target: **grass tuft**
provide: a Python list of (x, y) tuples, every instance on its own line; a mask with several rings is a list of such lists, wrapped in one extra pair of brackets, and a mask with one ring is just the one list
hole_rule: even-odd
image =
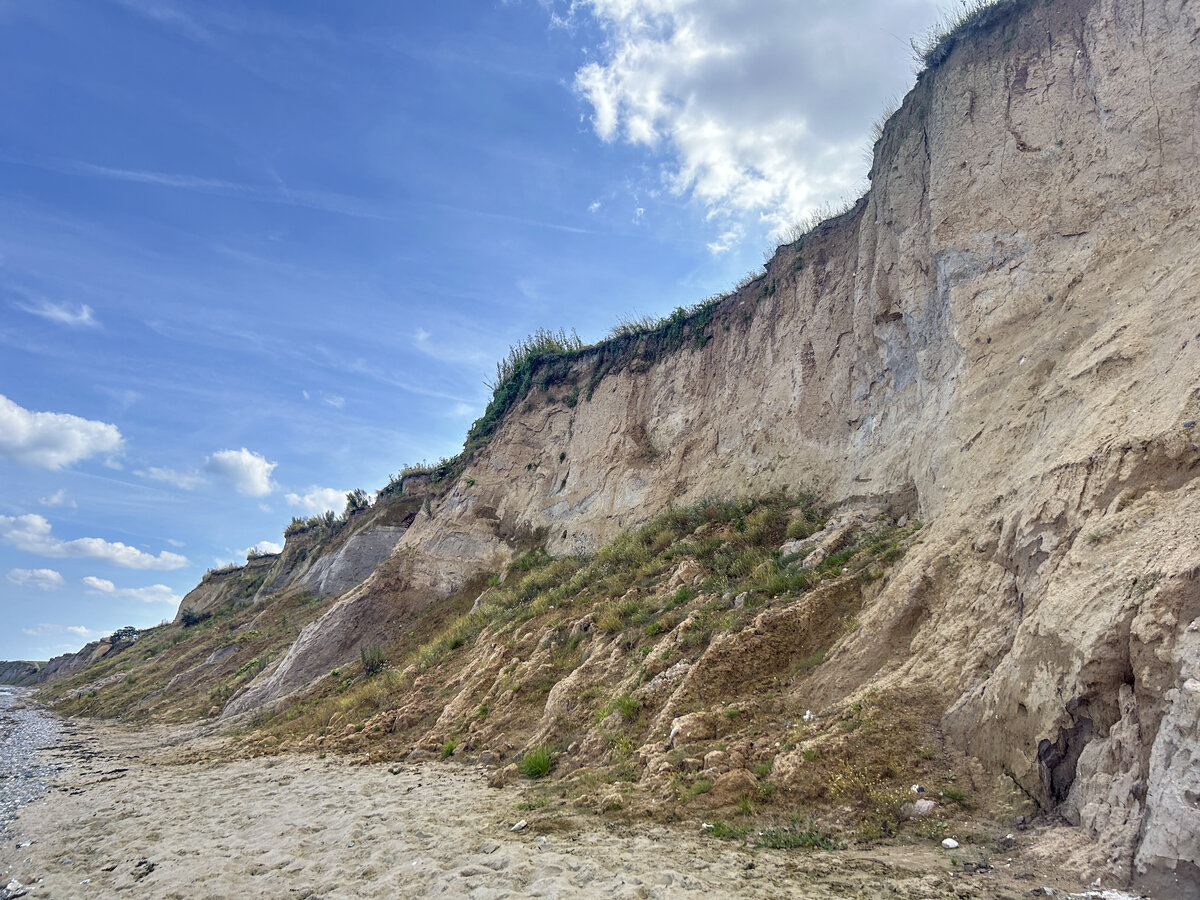
[(555, 754), (543, 745), (530, 750), (517, 761), (517, 767), (520, 774), (531, 779), (539, 779), (546, 776), (552, 770), (555, 760)]

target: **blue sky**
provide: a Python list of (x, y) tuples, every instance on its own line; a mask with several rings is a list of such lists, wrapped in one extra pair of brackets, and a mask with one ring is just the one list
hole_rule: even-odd
[(48, 658), (129, 623), (143, 628), (167, 618), (205, 570), (279, 543), (289, 518), (341, 507), (350, 488), (377, 489), (406, 464), (453, 455), (489, 397), (484, 383), (509, 345), (539, 327), (575, 329), (585, 341), (599, 340), (622, 315), (660, 315), (723, 290), (755, 268), (789, 225), (863, 191), (872, 124), (915, 80), (908, 39), (933, 25), (939, 8), (927, 0), (708, 0), (601, 0), (444, 3), (175, 0), (0, 0), (0, 659)]

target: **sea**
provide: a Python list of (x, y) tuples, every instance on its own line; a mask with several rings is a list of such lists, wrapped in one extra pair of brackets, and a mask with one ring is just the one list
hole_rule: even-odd
[(0, 833), (5, 831), (20, 808), (46, 792), (57, 768), (38, 759), (37, 750), (52, 748), (58, 743), (62, 728), (60, 721), (47, 713), (34, 703), (29, 689), (0, 685)]

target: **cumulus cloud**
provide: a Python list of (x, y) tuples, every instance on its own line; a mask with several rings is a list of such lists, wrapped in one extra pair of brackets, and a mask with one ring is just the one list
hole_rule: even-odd
[(312, 486), (303, 494), (289, 493), (285, 495), (285, 499), (288, 504), (310, 514), (320, 514), (328, 510), (340, 513), (345, 508), (347, 492), (334, 489)]
[(73, 308), (65, 304), (57, 304), (43, 299), (34, 304), (16, 303), (16, 307), (26, 312), (69, 327), (98, 327), (99, 323), (94, 317), (92, 308), (85, 304)]
[(6, 576), (9, 581), (20, 586), (31, 587), (46, 591), (57, 590), (64, 585), (64, 577), (58, 572), (51, 569), (12, 569)]
[(163, 603), (177, 605), (183, 598), (166, 585), (158, 584), (140, 588), (117, 588), (112, 581), (94, 576), (86, 576), (82, 580), (92, 593), (101, 594), (148, 603)]
[(187, 558), (178, 554), (162, 551), (156, 556), (120, 542), (110, 542), (99, 538), (89, 537), (65, 541), (52, 536), (50, 522), (36, 513), (14, 517), (0, 516), (0, 540), (26, 552), (53, 558), (78, 558), (102, 560), (122, 567), (147, 570), (170, 570), (189, 565)]
[(149, 468), (134, 471), (134, 475), (151, 480), (169, 484), (184, 490), (193, 490), (205, 482), (203, 476), (197, 472), (182, 472), (163, 467), (147, 467)]
[(92, 456), (119, 452), (123, 442), (122, 436), (115, 425), (63, 413), (35, 412), (26, 409), (0, 394), (0, 455), (24, 464), (56, 470)]
[(264, 496), (272, 492), (275, 486), (269, 477), (278, 464), (266, 460), (262, 455), (253, 452), (243, 447), (239, 450), (221, 450), (209, 456), (204, 466), (204, 470), (229, 482), (237, 492), (247, 496)]
[(804, 5), (802, 12), (792, 0), (758, 0), (752, 4), (695, 0), (572, 0), (569, 19), (588, 15), (607, 38), (600, 46), (587, 48), (590, 61), (576, 71), (575, 88), (591, 108), (591, 125), (599, 138), (643, 147), (662, 161), (662, 179), (673, 193), (697, 199), (722, 233), (709, 247), (714, 254), (726, 251), (741, 237), (728, 226), (733, 221), (765, 222), (776, 236), (818, 209), (859, 191), (866, 166), (862, 153), (884, 96), (902, 89), (913, 80), (907, 38), (937, 17), (934, 0), (858, 0)]

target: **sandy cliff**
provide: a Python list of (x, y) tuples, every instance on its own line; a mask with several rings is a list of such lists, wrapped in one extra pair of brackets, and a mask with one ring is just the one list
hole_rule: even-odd
[(1200, 890), (1200, 541), (1194, 525), (1200, 514), (1200, 254), (1200, 27), (1196, 5), (1180, 0), (1017, 0), (958, 37), (944, 60), (921, 76), (875, 147), (871, 190), (853, 209), (776, 253), (762, 278), (682, 325), (672, 340), (626, 338), (546, 363), (452, 487), (401, 523), (359, 529), (331, 555), (285, 553), (259, 585), (305, 584), (339, 599), (225, 708), (226, 716), (272, 706), (395, 631), (396, 617), (448, 598), (538, 543), (554, 554), (590, 549), (667, 508), (714, 496), (760, 495), (780, 487), (812, 489), (835, 504), (875, 504), (924, 521), (923, 540), (879, 589), (867, 593), (857, 627), (813, 676), (812, 691), (830, 703), (866, 689), (925, 690), (942, 699), (947, 739), (1096, 837), (1093, 854), (1079, 863), (1174, 897)]

